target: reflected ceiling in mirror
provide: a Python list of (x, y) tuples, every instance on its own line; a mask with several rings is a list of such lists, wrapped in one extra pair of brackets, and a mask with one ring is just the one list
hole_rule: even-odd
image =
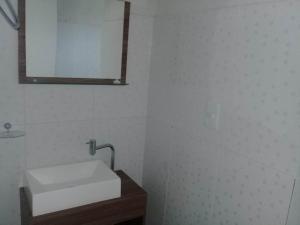
[(25, 60), (25, 75), (20, 75), (20, 79), (21, 83), (31, 83), (30, 80), (34, 83), (40, 83), (39, 81), (52, 79), (53, 83), (60, 83), (61, 79), (67, 80), (71, 79), (78, 84), (80, 79), (89, 79), (88, 83), (98, 80), (105, 80), (112, 84), (125, 83), (127, 58), (128, 29), (129, 25), (129, 11), (130, 3), (116, 0), (19, 0), (19, 4), (23, 1), (23, 19), (20, 32), (25, 34), (24, 52), (21, 51), (21, 60), (23, 53)]

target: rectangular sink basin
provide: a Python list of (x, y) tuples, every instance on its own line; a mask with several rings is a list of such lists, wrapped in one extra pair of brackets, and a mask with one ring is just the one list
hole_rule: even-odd
[(24, 184), (28, 200), (31, 206), (33, 216), (37, 216), (76, 207), (88, 204), (107, 200), (117, 198), (121, 196), (121, 179), (101, 161), (91, 161), (80, 163), (30, 170), (25, 172)]

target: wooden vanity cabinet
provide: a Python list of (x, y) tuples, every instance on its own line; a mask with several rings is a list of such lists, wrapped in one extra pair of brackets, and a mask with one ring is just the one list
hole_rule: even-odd
[(20, 188), (21, 219), (23, 225), (144, 225), (145, 223), (147, 195), (145, 191), (140, 187), (128, 176), (122, 171), (116, 171), (117, 175), (121, 178), (121, 184), (122, 182), (121, 191), (122, 193), (120, 198), (110, 200), (91, 204), (74, 208), (61, 211), (44, 215), (33, 217), (31, 211), (25, 192), (24, 188)]

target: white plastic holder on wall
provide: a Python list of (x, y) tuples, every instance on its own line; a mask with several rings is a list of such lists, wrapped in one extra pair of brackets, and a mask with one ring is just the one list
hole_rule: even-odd
[(205, 111), (204, 115), (204, 119), (203, 124), (204, 122), (205, 127), (214, 129), (218, 131), (220, 127), (220, 123), (221, 109), (221, 104), (208, 103), (206, 108)]

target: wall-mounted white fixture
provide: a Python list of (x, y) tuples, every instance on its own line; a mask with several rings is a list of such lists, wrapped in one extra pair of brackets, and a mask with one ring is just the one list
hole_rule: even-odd
[(6, 130), (6, 131), (0, 133), (0, 138), (15, 138), (25, 136), (25, 132), (23, 131), (15, 130), (11, 131), (12, 125), (10, 123), (6, 123), (5, 122), (4, 127)]
[(7, 14), (1, 5), (0, 6), (0, 13), (11, 27), (16, 30), (19, 30), (20, 26), (20, 23), (17, 15), (10, 1), (8, 0), (4, 0), (6, 3), (8, 10), (9, 10), (12, 17), (12, 18)]
[(219, 130), (220, 126), (221, 107), (221, 104), (208, 103), (205, 110), (204, 116), (204, 120), (203, 122), (206, 127), (212, 128), (216, 130)]

